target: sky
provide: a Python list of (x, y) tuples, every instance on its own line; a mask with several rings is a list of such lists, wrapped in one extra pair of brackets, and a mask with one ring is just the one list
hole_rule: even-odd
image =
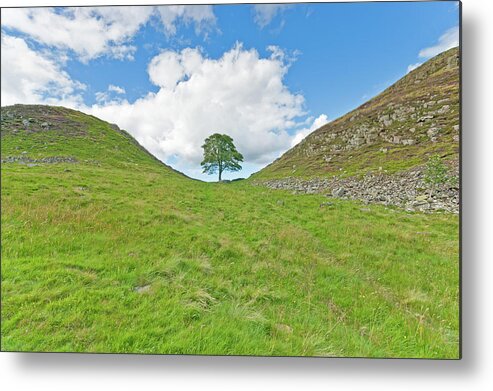
[(430, 58), (459, 44), (459, 10), (457, 1), (432, 1), (428, 2), (399, 2), (199, 5), (185, 6), (86, 7), (70, 8), (3, 8), (1, 26), (1, 106), (19, 103), (60, 105), (76, 109), (116, 124), (126, 130), (159, 159), (194, 178), (210, 181), (218, 178), (202, 173), (203, 141), (213, 133), (228, 133), (244, 157), (243, 170), (222, 175), (224, 179), (246, 177), (266, 166), (319, 127), (354, 109)]

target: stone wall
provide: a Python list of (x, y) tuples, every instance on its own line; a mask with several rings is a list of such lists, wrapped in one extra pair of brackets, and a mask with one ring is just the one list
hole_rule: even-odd
[(386, 205), (393, 205), (404, 208), (409, 211), (420, 211), (424, 212), (443, 211), (453, 213), (459, 213), (459, 186), (458, 182), (459, 168), (458, 161), (449, 163), (449, 182), (434, 187), (425, 183), (424, 178), (424, 167), (419, 167), (393, 175), (370, 173), (361, 178), (341, 178), (337, 177), (321, 179), (317, 178), (312, 179), (286, 178), (261, 181), (256, 181), (255, 185), (262, 185), (272, 189), (291, 190), (295, 192), (308, 194), (321, 193), (331, 197), (359, 200), (365, 203), (376, 203)]
[(17, 163), (21, 164), (34, 163), (43, 163), (47, 164), (66, 163), (76, 163), (78, 162), (76, 158), (68, 156), (69, 157), (63, 156), (57, 156), (40, 158), (36, 159), (37, 158), (31, 158), (27, 156), (7, 156), (6, 158), (2, 157), (0, 161), (2, 164), (9, 163)]

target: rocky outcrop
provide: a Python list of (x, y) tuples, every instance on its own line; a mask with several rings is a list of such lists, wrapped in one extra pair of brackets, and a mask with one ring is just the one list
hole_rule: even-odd
[(392, 175), (377, 173), (370, 173), (360, 178), (353, 177), (347, 178), (336, 177), (323, 179), (319, 178), (310, 179), (290, 178), (275, 179), (255, 182), (255, 184), (266, 186), (272, 189), (290, 190), (295, 192), (308, 194), (321, 193), (333, 198), (339, 198), (359, 200), (365, 203), (373, 203), (398, 206), (409, 211), (419, 211), (426, 212), (441, 211), (453, 213), (459, 213), (459, 206), (458, 161), (449, 162), (449, 176), (450, 180), (446, 183), (435, 186), (427, 185), (424, 180), (424, 167), (419, 167)]
[(459, 120), (460, 109), (458, 49), (453, 48), (435, 57), (411, 72), (376, 96), (352, 111), (326, 124), (308, 135), (300, 142), (254, 176), (258, 180), (310, 175), (324, 177), (341, 174), (351, 165), (350, 171), (358, 175), (377, 170), (381, 166), (390, 172), (395, 172), (399, 163), (412, 159), (413, 163), (405, 166), (409, 167), (419, 164), (425, 164), (429, 158), (435, 154), (445, 155), (458, 159), (460, 135)]
[(26, 133), (53, 132), (67, 136), (73, 136), (78, 137), (87, 135), (87, 128), (86, 124), (77, 118), (78, 112), (61, 107), (56, 107), (40, 105), (21, 105), (17, 105), (2, 107), (0, 116), (1, 124), (1, 136), (3, 137), (8, 134), (14, 135)]
[(36, 163), (53, 164), (60, 163), (77, 163), (78, 161), (76, 158), (68, 156), (60, 156), (46, 157), (37, 159), (24, 156), (9, 156), (0, 159), (2, 164), (9, 163), (20, 163), (18, 164)]

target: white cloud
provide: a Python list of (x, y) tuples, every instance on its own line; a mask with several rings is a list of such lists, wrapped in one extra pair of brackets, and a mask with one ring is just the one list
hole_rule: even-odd
[[(459, 27), (457, 26), (447, 30), (445, 33), (440, 36), (436, 45), (422, 49), (419, 53), (419, 57), (426, 59), (433, 57), (447, 50), (459, 45)], [(408, 73), (419, 67), (423, 62), (418, 62), (413, 64), (408, 65), (407, 72)]]
[(119, 86), (117, 86), (110, 84), (108, 87), (108, 91), (117, 93), (118, 94), (125, 94), (126, 92), (124, 88)]
[[(292, 140), (310, 130), (304, 129), (293, 135), (300, 126), (300, 117), (305, 115), (303, 96), (291, 93), (282, 80), (298, 53), (288, 55), (277, 46), (269, 46), (270, 55), (262, 58), (255, 49), (248, 50), (238, 44), (218, 58), (209, 58), (198, 48), (188, 48), (178, 52), (167, 50), (154, 57), (150, 62), (147, 69), (151, 82), (159, 88), (157, 93), (151, 92), (131, 104), (124, 98), (125, 88), (110, 84), (106, 90), (95, 92), (96, 104), (90, 108), (84, 104), (81, 93), (84, 86), (64, 71), (68, 59), (75, 54), (83, 59), (106, 55), (114, 56), (117, 51), (123, 55), (131, 53), (131, 42), (127, 40), (134, 28), (127, 27), (102, 34), (97, 28), (99, 22), (91, 25), (95, 28), (94, 37), (85, 37), (77, 42), (76, 36), (92, 35), (82, 27), (73, 30), (74, 20), (81, 21), (81, 15), (69, 17), (63, 12), (43, 9), (57, 36), (52, 36), (42, 29), (43, 20), (40, 15), (20, 14), (15, 16), (40, 28), (37, 32), (32, 26), (24, 28), (24, 33), (31, 38), (2, 35), (2, 104), (27, 103), (58, 104), (84, 111), (114, 123), (127, 130), (142, 144), (159, 158), (190, 174), (196, 174), (201, 160), (203, 140), (213, 132), (229, 133), (245, 157), (245, 164), (251, 172), (270, 162), (291, 146)], [(179, 15), (187, 23), (192, 23), (194, 14), (198, 20), (211, 20), (207, 13)], [(10, 18), (10, 27), (24, 24)], [(42, 46), (34, 45), (31, 33)], [(101, 17), (110, 20), (112, 16), (107, 12)], [(171, 19), (173, 24), (179, 19)]]
[(253, 6), (254, 8), (254, 20), (257, 25), (261, 28), (263, 28), (270, 24), (276, 15), (281, 14), (282, 12), (290, 7), (290, 5), (284, 4), (257, 4)]
[[(174, 160), (174, 167), (190, 172), (199, 165), (202, 158), (201, 146), (205, 138), (216, 131), (230, 135), (247, 162), (262, 165), (272, 161), (289, 147), (293, 138), (288, 131), (296, 126), (297, 117), (304, 115), (303, 109), (304, 97), (292, 94), (283, 83), (283, 78), (288, 68), (287, 64), (277, 57), (261, 58), (255, 49), (247, 50), (238, 44), (217, 59), (206, 58), (199, 49), (185, 49), (179, 52), (166, 51), (155, 57), (149, 64), (148, 70), (151, 81), (161, 89), (156, 93), (151, 93), (133, 103), (124, 102), (92, 106), (90, 113), (126, 129), (149, 150), (164, 161)], [(325, 115), (315, 121), (317, 127), (327, 120)]]
[(285, 62), (287, 66), (289, 66), (296, 61), (299, 56), (302, 53), (298, 50), (295, 50), (288, 53), (286, 51), (279, 47), (275, 45), (270, 45), (266, 47), (267, 51), (271, 52), (271, 58)]
[(313, 122), (309, 128), (305, 128), (298, 131), (295, 135), (291, 141), (291, 147), (293, 147), (299, 143), (308, 135), (314, 131), (318, 129), (329, 122), (328, 120), (328, 116), (324, 114), (322, 114), (316, 118)]
[(109, 96), (106, 92), (100, 91), (99, 91), (95, 93), (95, 98), (98, 103), (103, 104), (109, 101)]
[(136, 49), (131, 43), (133, 38), (140, 28), (148, 22), (151, 17), (156, 16), (162, 23), (168, 36), (176, 33), (176, 24), (181, 21), (186, 24), (194, 24), (197, 32), (208, 31), (209, 27), (215, 24), (215, 17), (211, 6), (193, 6), (162, 6), (158, 7), (144, 6), (55, 8), (7, 8), (2, 10), (2, 28), (7, 28), (26, 35), (37, 42), (53, 49), (69, 51), (73, 52), (78, 59), (85, 62), (104, 55), (121, 60), (132, 60)]
[(2, 27), (12, 29), (27, 35), (38, 42), (53, 48), (73, 51), (80, 60), (87, 61), (105, 54), (118, 59), (131, 59), (136, 48), (128, 44), (132, 37), (147, 20), (152, 12), (152, 7), (79, 7), (58, 9), (50, 8), (14, 8), (2, 10)]
[(409, 65), (407, 69), (407, 73), (411, 72), (412, 71), (422, 65), (422, 63), (421, 62), (417, 62), (419, 63), (411, 64)]
[(2, 33), (1, 42), (1, 97), (2, 105), (9, 105), (17, 103), (36, 103), (61, 104), (73, 106), (81, 104), (82, 100), (79, 93), (86, 87), (79, 82), (72, 80), (68, 74), (62, 70), (59, 64), (49, 57), (32, 50), (22, 38), (10, 36)]
[(437, 44), (433, 46), (423, 49), (419, 53), (419, 57), (424, 58), (430, 58), (435, 56), (440, 53), (459, 45), (459, 27), (457, 26), (446, 31), (439, 39)]
[(104, 105), (112, 103), (120, 103), (124, 100), (118, 95), (124, 95), (126, 92), (124, 88), (110, 84), (106, 91), (99, 91), (95, 93), (95, 97), (97, 104)]
[(177, 5), (175, 6), (161, 6), (157, 8), (163, 26), (164, 26), (166, 34), (171, 35), (176, 34), (176, 25), (179, 20), (182, 20), (185, 24), (189, 24), (193, 23), (195, 26), (195, 30), (197, 34), (210, 29), (215, 25), (216, 21), (212, 6), (208, 5), (190, 5), (186, 6), (182, 5)]

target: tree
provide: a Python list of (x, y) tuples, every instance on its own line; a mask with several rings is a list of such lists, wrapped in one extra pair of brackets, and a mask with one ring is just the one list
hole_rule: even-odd
[(243, 162), (243, 157), (241, 153), (237, 151), (232, 138), (228, 135), (216, 133), (205, 139), (205, 143), (202, 147), (204, 150), (204, 158), (201, 164), (204, 173), (213, 174), (217, 172), (219, 173), (219, 180), (220, 182), (223, 171), (239, 171), (243, 167), (238, 163)]

